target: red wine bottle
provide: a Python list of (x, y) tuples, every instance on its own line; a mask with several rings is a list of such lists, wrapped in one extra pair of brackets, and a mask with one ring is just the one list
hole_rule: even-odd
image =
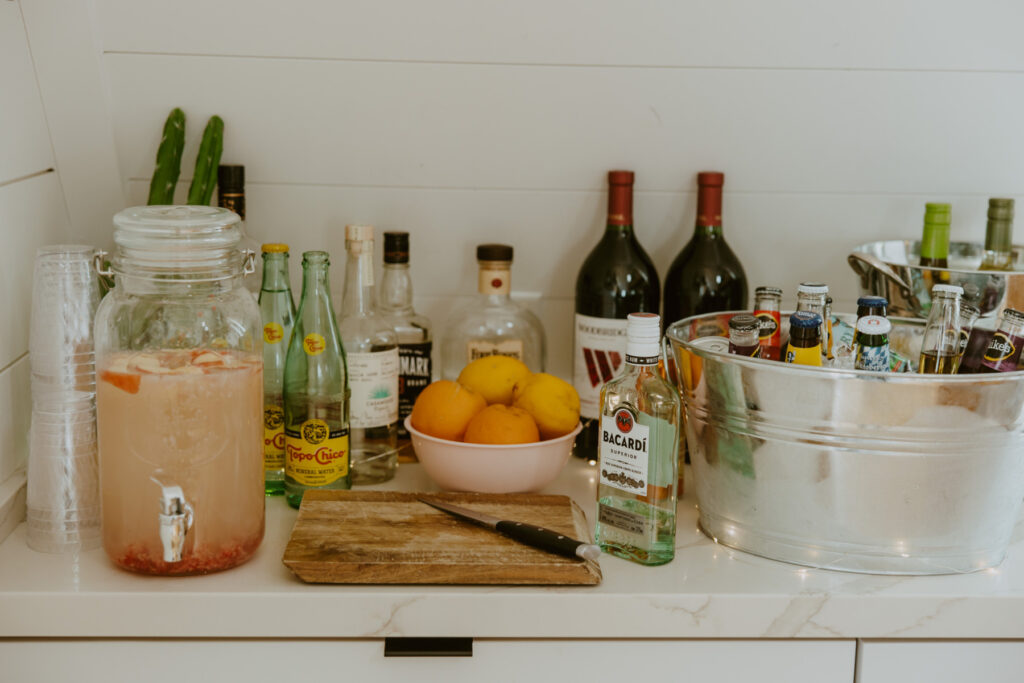
[(604, 235), (585, 260), (577, 276), (575, 302), (574, 384), (580, 396), (583, 427), (575, 442), (574, 454), (581, 458), (596, 459), (598, 446), (599, 396), (602, 386), (622, 371), (625, 361), (627, 315), (637, 312), (658, 313), (660, 294), (659, 278), (653, 263), (636, 238), (633, 227), (632, 207), (633, 171), (611, 171), (608, 175), (609, 187), (607, 224)]
[[(725, 174), (717, 172), (698, 173), (698, 199), (696, 225), (693, 235), (672, 263), (665, 278), (663, 317), (666, 327), (683, 318), (693, 315), (725, 310), (741, 310), (747, 307), (747, 280), (741, 264), (724, 239), (722, 225), (722, 189)], [(727, 332), (723, 329), (717, 333), (726, 336)]]

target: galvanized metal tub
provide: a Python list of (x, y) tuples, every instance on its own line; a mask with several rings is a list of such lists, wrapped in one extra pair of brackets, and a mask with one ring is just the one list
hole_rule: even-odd
[[(991, 375), (935, 376), (808, 368), (714, 352), (695, 342), (701, 331), (725, 325), (732, 312), (689, 317), (672, 325), (666, 332), (686, 408), (686, 429), (701, 528), (719, 543), (758, 555), (812, 567), (881, 574), (936, 574), (969, 572), (997, 565), (1003, 559), (1024, 498), (1024, 371)], [(922, 321), (896, 320), (894, 333), (912, 348), (920, 333)]]
[(998, 313), (1006, 306), (1024, 311), (1024, 247), (1013, 247), (1014, 271), (1004, 272), (982, 272), (977, 270), (984, 254), (983, 244), (968, 242), (950, 242), (948, 261), (950, 267), (945, 269), (922, 267), (918, 265), (920, 256), (920, 242), (909, 240), (886, 240), (859, 245), (848, 255), (848, 263), (858, 276), (861, 293), (885, 296), (889, 302), (889, 314), (897, 316), (927, 318), (931, 303), (930, 292), (934, 284), (952, 284), (964, 287), (965, 299), (978, 306), (982, 312), (981, 326), (994, 329)]

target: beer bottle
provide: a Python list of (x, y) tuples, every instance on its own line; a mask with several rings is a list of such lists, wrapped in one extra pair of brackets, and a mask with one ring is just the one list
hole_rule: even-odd
[(286, 357), (295, 316), (295, 309), (290, 287), (288, 267), (289, 249), (287, 244), (262, 244), (263, 270), (262, 282), (258, 300), (261, 311), (263, 327), (264, 401), (264, 445), (263, 452), (265, 476), (265, 491), (267, 495), (282, 495), (284, 491), (284, 446), (283, 386)]
[(783, 292), (781, 288), (761, 286), (755, 289), (755, 300), (754, 315), (759, 321), (759, 335), (760, 357), (770, 360), (780, 360), (781, 350), (781, 303)]
[(1017, 370), (1024, 341), (1024, 313), (1007, 307), (1003, 312), (999, 326), (991, 339), (978, 369), (979, 373), (989, 373), (1008, 372)]
[(857, 299), (857, 320), (865, 316), (876, 316), (887, 317), (887, 309), (888, 301), (884, 297), (878, 296), (863, 296)]
[(790, 317), (790, 335), (784, 362), (803, 365), (822, 366), (821, 335), (822, 317), (818, 314), (807, 310), (794, 312)]
[(757, 318), (749, 314), (737, 314), (729, 320), (729, 354), (756, 358), (760, 356), (759, 332), (760, 326)]
[(963, 291), (962, 287), (951, 285), (935, 285), (932, 289), (932, 305), (922, 341), (919, 369), (920, 374), (955, 374), (959, 363), (959, 337), (960, 301)]
[(926, 203), (923, 230), (919, 253), (919, 266), (933, 268), (948, 268), (948, 259), (951, 213), (951, 205), (947, 203)]
[(855, 358), (855, 369), (883, 372), (890, 371), (890, 359), (888, 334), (893, 326), (885, 317), (868, 315), (857, 320), (855, 342), (856, 347)]
[[(974, 325), (980, 315), (980, 309), (975, 305), (965, 301), (961, 301), (959, 328), (960, 326), (958, 352), (959, 360), (958, 374), (968, 374), (965, 370), (965, 354), (967, 350), (970, 339), (974, 332)], [(984, 351), (980, 351), (978, 364), (980, 361), (980, 357), (984, 355)], [(977, 365), (973, 368), (976, 369)]]
[(349, 464), (349, 391), (347, 365), (329, 292), (329, 256), (324, 250), (303, 253), (303, 289), (287, 354), (284, 378), (285, 474), (285, 496), (291, 507), (299, 507), (305, 490), (312, 488), (349, 489), (351, 484)]
[(804, 282), (799, 285), (797, 292), (797, 311), (806, 311), (818, 314), (820, 321), (820, 331), (819, 336), (821, 343), (823, 356), (827, 353), (825, 347), (828, 337), (828, 332), (826, 326), (826, 308), (829, 291), (828, 286), (822, 283), (812, 282)]
[(1013, 260), (1012, 237), (1014, 210), (1014, 199), (990, 198), (988, 207), (984, 257), (978, 270), (985, 271), (1008, 271), (1013, 269)]

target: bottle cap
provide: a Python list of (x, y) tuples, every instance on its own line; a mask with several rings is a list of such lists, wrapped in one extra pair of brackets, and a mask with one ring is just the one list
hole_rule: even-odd
[(217, 182), (222, 193), (225, 192), (235, 191), (239, 192), (244, 191), (245, 179), (245, 169), (244, 165), (238, 165), (222, 164), (218, 166), (217, 177)]
[(941, 225), (948, 226), (951, 222), (951, 204), (945, 203), (926, 203), (925, 208), (925, 214), (924, 223), (930, 225)]
[(955, 285), (946, 285), (941, 284), (933, 286), (932, 291), (933, 295), (940, 293), (952, 293), (962, 297), (963, 292), (963, 288)]
[(409, 233), (402, 231), (388, 231), (383, 233), (383, 237), (384, 263), (409, 263)]
[(752, 315), (748, 314), (736, 314), (729, 321), (729, 326), (730, 330), (735, 330), (741, 332), (745, 332), (754, 331), (759, 329), (759, 320)]
[(770, 286), (760, 286), (755, 289), (755, 296), (768, 295), (779, 296), (780, 298), (783, 294), (783, 290), (781, 288)]
[(613, 170), (608, 172), (608, 181), (609, 185), (626, 185), (633, 186), (635, 175), (633, 171), (621, 170)]
[(482, 244), (477, 247), (476, 253), (478, 261), (503, 261), (512, 262), (513, 258), (513, 247), (509, 245), (499, 244)]
[(821, 316), (816, 313), (809, 311), (797, 311), (790, 316), (790, 327), (795, 328), (810, 329), (820, 327), (822, 320)]
[(287, 253), (289, 250), (289, 245), (282, 243), (266, 243), (262, 245), (261, 249), (263, 253)]
[(857, 306), (874, 307), (888, 307), (888, 302), (885, 297), (877, 296), (863, 296), (858, 298), (857, 302)]
[(373, 226), (367, 225), (346, 225), (345, 232), (345, 236), (346, 242), (360, 242), (373, 241), (373, 237), (374, 230)]
[(863, 316), (857, 321), (856, 326), (857, 331), (872, 335), (888, 334), (892, 328), (891, 322), (886, 318), (882, 316)]
[(697, 180), (698, 186), (711, 187), (722, 187), (724, 184), (724, 173), (720, 172), (711, 172), (707, 171), (698, 173)]
[(1002, 221), (1012, 221), (1014, 217), (1014, 199), (1010, 198), (990, 198), (989, 203), (987, 216), (989, 220)]
[(626, 355), (630, 357), (657, 361), (660, 351), (661, 334), (660, 327), (660, 316), (655, 313), (632, 313), (627, 316), (627, 342)]
[(803, 282), (798, 287), (798, 293), (821, 295), (826, 295), (829, 293), (829, 289), (827, 285), (823, 283), (811, 282)]
[(1024, 313), (1015, 309), (1007, 308), (1002, 313), (1002, 317), (1004, 320), (1009, 319), (1018, 324), (1024, 323)]

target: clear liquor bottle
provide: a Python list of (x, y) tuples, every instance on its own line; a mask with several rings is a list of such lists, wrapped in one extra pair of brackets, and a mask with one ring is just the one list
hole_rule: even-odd
[(660, 317), (651, 313), (633, 313), (628, 316), (626, 362), (621, 374), (602, 388), (601, 395), (598, 500), (595, 539), (603, 551), (646, 565), (665, 564), (674, 558), (676, 519), (678, 451), (681, 402), (678, 393), (660, 374), (658, 368), (660, 349)]
[(284, 491), (284, 459), (285, 447), (283, 403), (283, 390), (285, 366), (288, 347), (295, 319), (295, 309), (290, 287), (288, 267), (289, 249), (287, 244), (262, 244), (263, 278), (259, 299), (263, 327), (264, 445), (265, 494), (270, 495), (282, 495)]
[(455, 380), (465, 365), (478, 358), (494, 355), (507, 355), (521, 360), (534, 372), (544, 371), (546, 361), (546, 342), (542, 325), (534, 314), (511, 299), (510, 269), (513, 258), (513, 247), (501, 244), (485, 244), (477, 246), (477, 258), (479, 266), (478, 283), (478, 296), (469, 304), (460, 308), (449, 318), (442, 346), (442, 378)]
[[(409, 270), (409, 232), (384, 232), (383, 270), (379, 295), (379, 309), (383, 317), (394, 329), (397, 335), (400, 365), (399, 380), (399, 413), (398, 436), (401, 441), (410, 438), (402, 422), (410, 415), (416, 399), (422, 391), (432, 380), (432, 333), (430, 319), (416, 313), (413, 306), (413, 288)], [(407, 454), (409, 459), (415, 460), (411, 447), (403, 450), (400, 442), (400, 459)]]
[(349, 489), (351, 485), (349, 461), (349, 392), (346, 360), (329, 293), (329, 258), (325, 251), (312, 251), (303, 253), (303, 288), (286, 359), (284, 378), (285, 464), (285, 498), (292, 507), (299, 507), (305, 491), (311, 488)]
[[(225, 208), (238, 214), (241, 220), (238, 225), (241, 236), (238, 248), (241, 252), (252, 251), (255, 257), (260, 253), (260, 244), (247, 233), (246, 220), (245, 174), (243, 165), (220, 164), (218, 168), (217, 199), (219, 207)], [(262, 263), (256, 257), (254, 273), (243, 274), (242, 280), (244, 287), (258, 298), (261, 287), (262, 279)]]
[(392, 326), (376, 310), (374, 297), (373, 226), (349, 225), (346, 229), (346, 247), (348, 254), (344, 292), (339, 326), (347, 359), (351, 394), (350, 428), (351, 433), (352, 480), (354, 485), (378, 484), (393, 479), (397, 469), (397, 447), (399, 370), (400, 366), (397, 334)]

